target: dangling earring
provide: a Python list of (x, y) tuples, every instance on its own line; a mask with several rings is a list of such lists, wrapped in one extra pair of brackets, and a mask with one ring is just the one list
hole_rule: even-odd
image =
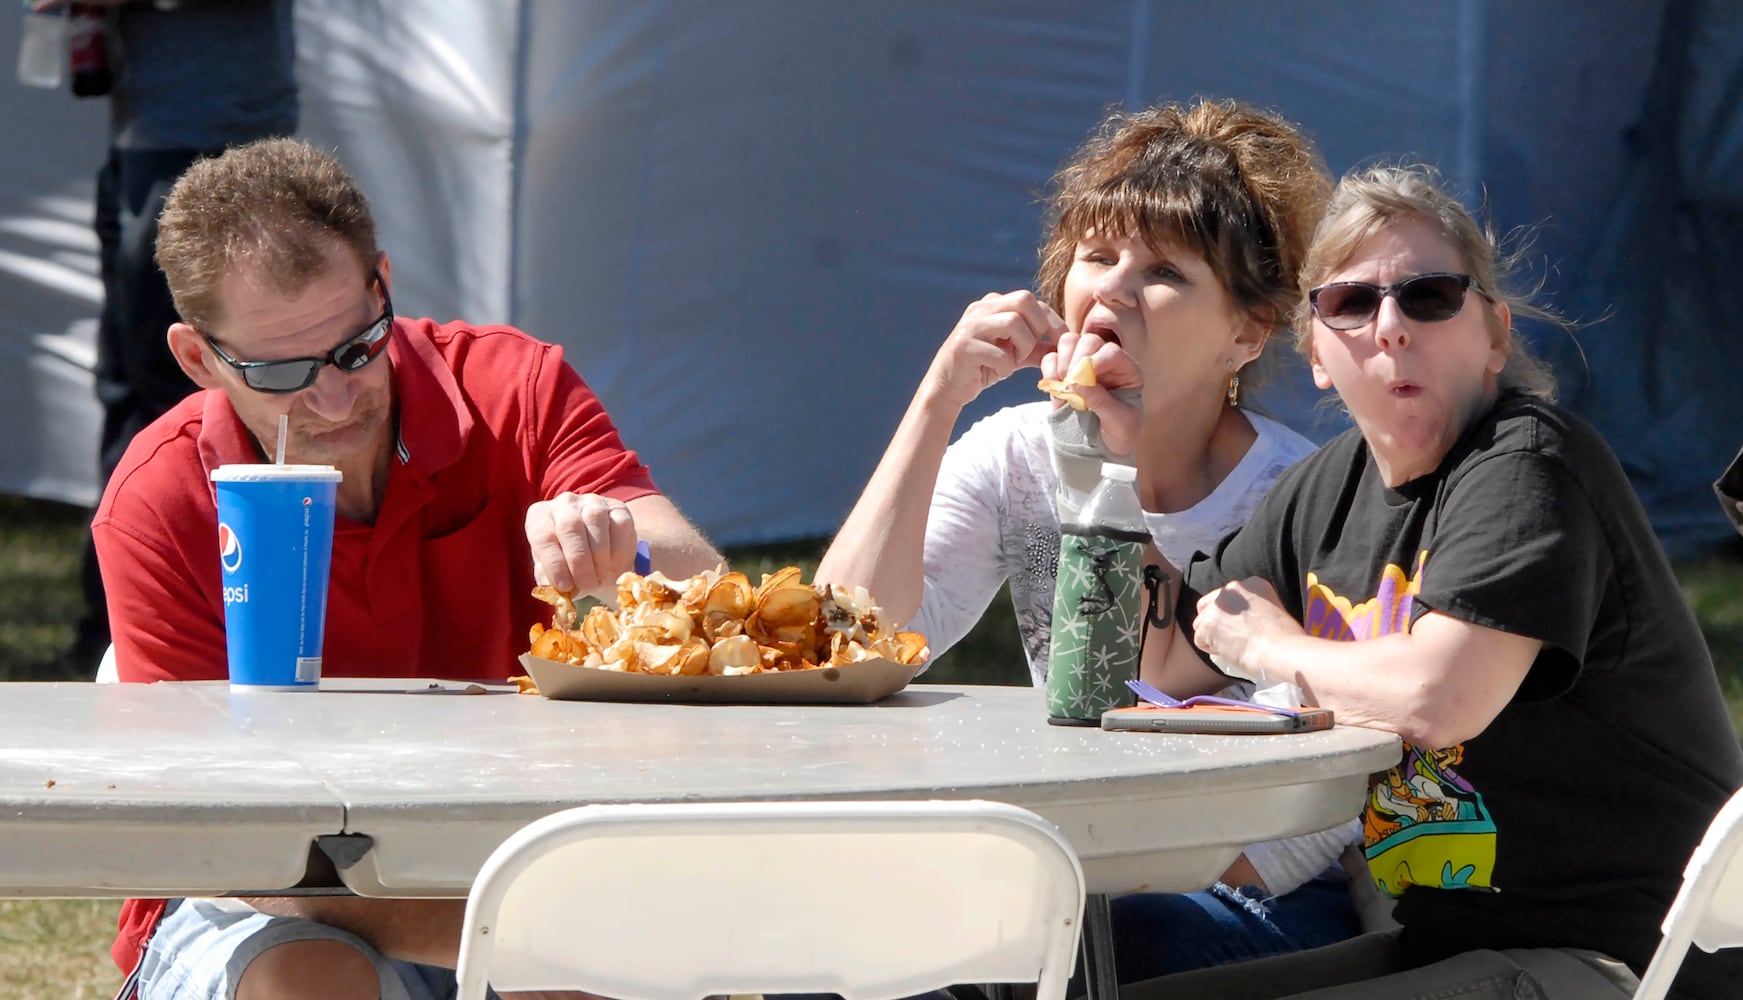
[(1240, 380), (1238, 372), (1230, 377), (1227, 387), (1226, 397), (1229, 406), (1233, 407), (1237, 407), (1239, 403), (1239, 396)]

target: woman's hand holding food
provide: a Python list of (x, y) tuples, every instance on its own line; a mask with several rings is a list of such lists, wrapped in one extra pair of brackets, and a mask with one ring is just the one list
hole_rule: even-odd
[(969, 404), (983, 391), (1021, 368), (1038, 366), (1057, 339), (1066, 334), (1066, 326), (1053, 310), (1026, 290), (989, 294), (970, 305), (937, 353), (926, 378), (936, 398), (959, 409)]
[(566, 491), (549, 500), (536, 502), (527, 509), (525, 527), (534, 563), (535, 582), (569, 596), (592, 595), (614, 595), (617, 577), (635, 567), (637, 533), (632, 513), (625, 503), (595, 494), (579, 495)]
[[(1056, 349), (1044, 356), (1040, 362), (1043, 379), (1069, 384), (1072, 392), (1099, 418), (1103, 446), (1110, 455), (1129, 455), (1135, 450), (1141, 422), (1140, 409), (1115, 397), (1109, 390), (1142, 388), (1143, 377), (1135, 362), (1119, 344), (1092, 333), (1082, 334), (1067, 332), (1059, 337)], [(1087, 382), (1071, 376), (1078, 370), (1094, 374)], [(1055, 391), (1056, 406), (1068, 404)], [(1081, 368), (1087, 358), (1089, 369)]]

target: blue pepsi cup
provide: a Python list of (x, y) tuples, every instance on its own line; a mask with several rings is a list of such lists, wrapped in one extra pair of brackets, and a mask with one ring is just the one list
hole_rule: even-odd
[(216, 495), (229, 676), (233, 689), (316, 689), (320, 676), (339, 471), (330, 466), (249, 464), (220, 466), (211, 473)]

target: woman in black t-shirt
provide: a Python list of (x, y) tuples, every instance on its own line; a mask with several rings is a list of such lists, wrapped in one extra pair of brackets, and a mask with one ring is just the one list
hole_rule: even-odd
[[(1508, 291), (1494, 242), (1425, 168), (1378, 168), (1341, 181), (1305, 260), (1297, 334), (1318, 386), (1337, 391), (1357, 426), (1286, 472), (1246, 527), (1185, 569), (1178, 625), (1152, 638), (1143, 669), (1150, 679), (1175, 694), (1198, 693), (1228, 682), (1212, 667), (1265, 684), (1291, 680), (1341, 721), (1396, 732), (1406, 743), (1399, 765), (1375, 781), (1364, 815), (1364, 850), (1377, 887), (1394, 899), (1401, 929), (1290, 956), (1171, 977), (1128, 988), (1128, 996), (1261, 996), (1414, 997), (1470, 987), (1459, 996), (1629, 997), (1653, 951), (1684, 865), (1717, 810), (1743, 781), (1743, 763), (1700, 631), (1623, 471), (1595, 429), (1552, 403), (1553, 383), (1511, 331), (1513, 314), (1544, 314)], [(1743, 990), (1743, 953), (1689, 953), (1675, 996), (1729, 998)]]

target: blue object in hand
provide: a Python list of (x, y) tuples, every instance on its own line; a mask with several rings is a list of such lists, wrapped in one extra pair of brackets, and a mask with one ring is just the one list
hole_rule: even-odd
[(639, 575), (647, 575), (651, 570), (651, 552), (649, 543), (645, 540), (638, 540), (636, 547), (636, 554), (634, 564), (634, 571)]

